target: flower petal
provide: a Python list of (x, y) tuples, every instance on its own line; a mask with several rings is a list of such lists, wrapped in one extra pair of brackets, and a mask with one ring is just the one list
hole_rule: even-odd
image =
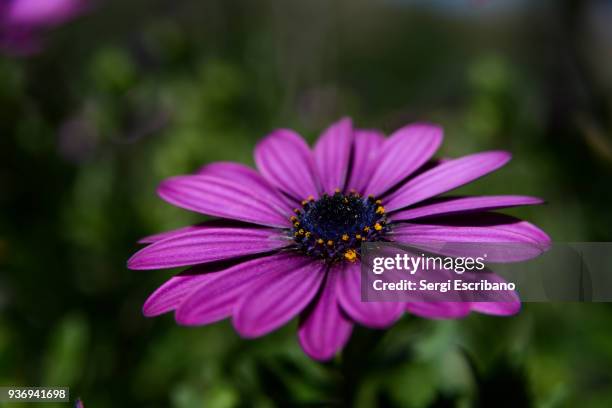
[(428, 220), (429, 223), (407, 223), (397, 224), (393, 230), (393, 238), (400, 242), (464, 242), (473, 243), (486, 242), (501, 243), (526, 242), (546, 248), (551, 241), (546, 233), (534, 225), (530, 223), (508, 215), (495, 213), (477, 213), (472, 214), (442, 217)]
[(184, 234), (188, 232), (200, 230), (204, 228), (210, 228), (241, 227), (258, 228), (258, 227), (248, 223), (241, 222), (236, 220), (216, 219), (205, 221), (200, 223), (162, 232), (141, 238), (137, 243), (144, 244), (149, 244), (169, 238)]
[(195, 225), (190, 225), (184, 227), (155, 234), (144, 237), (139, 240), (138, 243), (145, 244), (149, 244), (179, 235), (182, 235), (188, 232), (198, 230), (199, 226)]
[[(501, 291), (499, 292), (482, 292), (477, 295), (480, 299), (489, 299), (492, 301), (485, 301), (471, 302), (471, 309), (484, 314), (504, 316), (517, 314), (521, 308), (521, 301), (516, 291)], [(486, 280), (493, 283), (507, 283), (507, 281), (502, 277), (490, 271), (486, 275)]]
[(390, 326), (400, 318), (404, 310), (404, 304), (398, 301), (368, 302), (361, 300), (361, 269), (359, 263), (350, 264), (346, 263), (330, 273), (339, 275), (337, 291), (338, 302), (347, 315), (360, 324), (373, 328), (384, 328)]
[(314, 156), (316, 165), (321, 183), (322, 192), (332, 194), (336, 188), (343, 190), (348, 173), (350, 156), (353, 142), (353, 134), (352, 121), (348, 118), (344, 118), (339, 121), (331, 125), (328, 129), (324, 131), (314, 147)]
[(502, 316), (507, 316), (514, 315), (520, 312), (521, 306), (520, 299), (515, 301), (493, 302), (472, 302), (471, 305), (472, 310), (485, 314), (491, 315)]
[(232, 162), (215, 162), (202, 166), (197, 172), (197, 174), (210, 175), (218, 176), (222, 178), (230, 179), (246, 186), (255, 185), (262, 192), (266, 191), (270, 194), (271, 198), (275, 200), (279, 198), (286, 204), (284, 211), (289, 212), (295, 208), (299, 201), (278, 193), (278, 191), (261, 175), (254, 169), (243, 164)]
[(443, 131), (441, 127), (429, 124), (413, 124), (402, 128), (393, 133), (384, 143), (379, 153), (380, 160), (366, 188), (368, 194), (379, 196), (385, 192), (418, 169), (432, 157), (439, 147), (443, 138)]
[(491, 151), (465, 156), (460, 158), (447, 161), (426, 172), (412, 179), (390, 195), (386, 201), (385, 207), (389, 212), (400, 209), (453, 189), (477, 179), (505, 165), (511, 158), (509, 153), (501, 151)]
[(352, 323), (344, 316), (337, 302), (337, 286), (338, 274), (328, 272), (326, 281), (319, 295), (302, 317), (299, 328), (298, 333), (300, 344), (305, 353), (314, 359), (322, 361), (329, 360), (345, 345), (349, 338), (352, 330)]
[(241, 163), (225, 161), (219, 161), (206, 164), (200, 167), (196, 172), (196, 174), (223, 176), (229, 176), (226, 178), (240, 178), (240, 179), (250, 183), (254, 183), (259, 185), (263, 188), (271, 188), (270, 184), (254, 169)]
[(485, 196), (463, 197), (445, 197), (434, 199), (415, 208), (410, 208), (393, 213), (391, 218), (395, 221), (409, 220), (437, 215), (463, 212), (486, 211), (496, 209), (527, 205), (543, 204), (543, 200), (535, 197), (506, 195), (508, 196)]
[(209, 215), (255, 223), (268, 226), (289, 227), (287, 204), (279, 198), (253, 184), (245, 184), (239, 180), (234, 180), (206, 174), (208, 175), (190, 175), (173, 177), (162, 182), (158, 190), (160, 197), (172, 204), (179, 207)]
[(140, 270), (147, 269), (159, 269), (198, 264), (247, 255), (266, 252), (287, 246), (290, 242), (279, 234), (276, 230), (265, 228), (228, 227), (224, 228), (204, 227), (200, 226), (190, 231), (178, 234), (154, 243), (140, 250), (128, 260), (128, 268)]
[(147, 299), (143, 307), (143, 314), (148, 317), (156, 316), (173, 310), (196, 288), (201, 284), (211, 279), (212, 275), (204, 274), (206, 275), (179, 275), (171, 278), (156, 290)]
[(395, 225), (392, 234), (395, 241), (450, 256), (482, 256), (487, 253), (487, 262), (509, 262), (520, 261), (536, 257), (549, 248), (550, 244), (550, 237), (543, 231), (531, 223), (504, 214), (488, 213), (469, 214), (441, 217), (437, 219), (428, 220), (429, 224), (421, 223), (404, 223)]
[(249, 185), (255, 185), (263, 191), (268, 191), (270, 195), (277, 195), (272, 185), (261, 175), (254, 169), (240, 163), (230, 162), (214, 162), (202, 166), (197, 170), (196, 174), (216, 176), (222, 178), (232, 179), (238, 181), (242, 184)]
[(366, 193), (365, 189), (375, 168), (378, 164), (377, 159), (379, 156), (378, 151), (385, 140), (383, 132), (375, 130), (355, 130), (353, 157), (349, 179), (347, 183), (346, 190), (353, 189), (362, 194)]
[(311, 195), (318, 197), (318, 190), (313, 156), (306, 142), (295, 132), (285, 129), (279, 129), (270, 134), (255, 147), (255, 162), (260, 173), (272, 185), (287, 194), (300, 201)]
[(143, 314), (148, 317), (156, 316), (176, 309), (183, 301), (189, 297), (192, 292), (202, 285), (208, 282), (217, 276), (217, 272), (223, 271), (233, 264), (226, 262), (219, 262), (203, 265), (199, 265), (171, 278), (152, 293), (145, 302), (143, 306)]
[(195, 290), (191, 292), (190, 296), (181, 303), (176, 312), (176, 322), (185, 325), (203, 325), (227, 318), (231, 315), (240, 296), (254, 283), (264, 276), (278, 270), (290, 270), (303, 261), (294, 254), (286, 253), (280, 253), (251, 260), (238, 264), (218, 273)]
[(262, 277), (245, 291), (238, 302), (233, 315), (233, 325), (240, 335), (250, 338), (264, 335), (285, 324), (305, 308), (316, 294), (325, 275), (326, 268), (324, 264), (297, 254), (293, 263), (287, 267), (275, 267), (274, 270)]
[(406, 304), (406, 311), (418, 316), (430, 319), (453, 319), (465, 317), (470, 313), (471, 305), (469, 302), (411, 302)]

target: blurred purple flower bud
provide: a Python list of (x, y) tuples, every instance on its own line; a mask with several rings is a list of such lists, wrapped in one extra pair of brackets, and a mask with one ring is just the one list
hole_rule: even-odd
[(89, 5), (88, 0), (2, 0), (0, 4), (0, 48), (12, 54), (21, 55), (28, 55), (40, 51), (41, 47), (41, 36), (48, 30), (63, 24), (84, 12)]

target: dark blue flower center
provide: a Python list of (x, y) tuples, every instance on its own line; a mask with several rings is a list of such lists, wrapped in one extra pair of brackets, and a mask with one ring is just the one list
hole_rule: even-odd
[(311, 256), (322, 258), (329, 262), (335, 262), (343, 260), (354, 262), (359, 258), (361, 243), (368, 241), (380, 241), (389, 230), (384, 208), (381, 201), (371, 196), (365, 198), (356, 193), (344, 194), (337, 192), (332, 195), (325, 194), (317, 200), (311, 197), (302, 202), (302, 208), (296, 209), (295, 214), (291, 219), (293, 225), (291, 233), (299, 250)]

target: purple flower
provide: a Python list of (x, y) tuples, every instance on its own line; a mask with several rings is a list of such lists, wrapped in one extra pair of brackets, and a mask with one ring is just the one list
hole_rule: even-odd
[(88, 4), (87, 0), (0, 0), (0, 47), (12, 53), (24, 55), (31, 54), (40, 50), (41, 46), (41, 36), (45, 31), (63, 24), (84, 12)]
[(128, 262), (129, 268), (139, 270), (193, 266), (186, 271), (171, 278), (148, 298), (143, 308), (145, 316), (154, 316), (174, 310), (177, 323), (185, 325), (204, 325), (230, 317), (239, 335), (249, 338), (265, 335), (299, 316), (299, 342), (308, 355), (317, 360), (328, 360), (345, 344), (355, 322), (373, 328), (385, 328), (397, 321), (405, 311), (428, 318), (456, 318), (466, 316), (471, 311), (499, 315), (512, 315), (520, 310), (520, 302), (434, 303), (362, 302), (360, 294), (360, 244), (367, 241), (520, 243), (542, 252), (549, 244), (549, 237), (534, 225), (509, 216), (488, 212), (494, 209), (542, 203), (541, 199), (525, 196), (435, 197), (496, 170), (510, 161), (510, 154), (502, 151), (490, 151), (444, 161), (433, 161), (432, 157), (442, 142), (443, 132), (440, 127), (428, 124), (413, 124), (399, 129), (386, 139), (379, 131), (353, 129), (351, 119), (342, 119), (324, 132), (312, 150), (296, 132), (284, 129), (274, 131), (257, 145), (255, 152), (257, 171), (241, 164), (222, 162), (206, 165), (195, 174), (174, 177), (164, 181), (157, 190), (160, 196), (172, 205), (222, 219), (146, 237), (141, 242), (151, 244), (136, 253)]

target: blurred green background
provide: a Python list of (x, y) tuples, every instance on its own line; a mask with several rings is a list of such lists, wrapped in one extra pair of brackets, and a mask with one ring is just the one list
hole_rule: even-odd
[(612, 307), (608, 304), (526, 304), (520, 315), (508, 319), (474, 315), (460, 321), (430, 321), (407, 315), (389, 331), (357, 330), (343, 354), (326, 365), (309, 360), (298, 347), (294, 323), (259, 340), (241, 340), (227, 321), (201, 328), (176, 327), (170, 314), (153, 320), (142, 317), (141, 307), (148, 294), (176, 271), (128, 271), (124, 265), (140, 237), (202, 220), (198, 215), (174, 208), (155, 197), (155, 187), (163, 178), (192, 171), (203, 164), (224, 159), (252, 164), (251, 152), (257, 140), (276, 127), (294, 127), (312, 142), (323, 128), (344, 114), (352, 116), (358, 126), (393, 130), (416, 119), (442, 123), (446, 136), (441, 155), (456, 156), (487, 149), (508, 149), (515, 155), (510, 166), (462, 190), (471, 194), (529, 194), (546, 198), (548, 205), (510, 211), (541, 226), (557, 241), (610, 241), (612, 226), (612, 1), (577, 0), (523, 1), (516, 0), (446, 1), (389, 0), (295, 1), (249, 0), (163, 1), (159, 0), (101, 1), (90, 13), (48, 34), (44, 51), (29, 58), (0, 56), (0, 385), (70, 385), (72, 396), (82, 396), (86, 407), (209, 407), (314, 405), (416, 407), (611, 407), (612, 399)]

